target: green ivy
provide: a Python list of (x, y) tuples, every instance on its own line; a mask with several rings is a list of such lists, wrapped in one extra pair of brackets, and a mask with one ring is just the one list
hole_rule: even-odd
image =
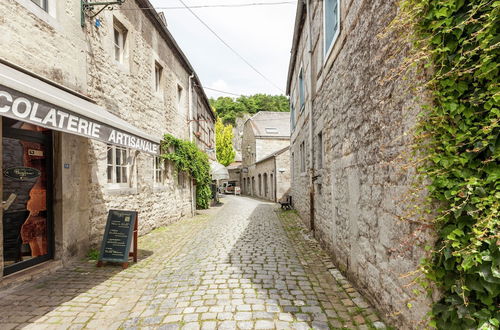
[[(499, 235), (500, 167), (499, 108), (500, 96), (499, 91), (500, 1), (474, 0), (402, 0), (400, 17), (405, 17), (401, 26), (408, 22), (416, 33), (414, 41), (413, 64), (424, 63), (430, 79), (425, 87), (432, 92), (432, 104), (427, 106), (421, 116), (416, 137), (418, 154), (425, 157), (419, 170), (420, 177), (429, 183), (429, 214), (436, 214), (434, 225), (437, 236), (436, 246), (431, 247), (431, 256), (423, 264), (423, 269), (428, 279), (434, 282), (442, 292), (442, 298), (433, 305), (431, 325), (440, 329), (498, 329), (500, 321), (500, 244)], [(439, 205), (436, 213), (431, 206)]]
[(176, 138), (170, 134), (166, 134), (161, 144), (162, 158), (173, 162), (177, 170), (189, 173), (194, 180), (196, 187), (196, 200), (197, 208), (204, 209), (209, 207), (211, 196), (210, 183), (211, 185), (210, 167), (208, 157), (205, 153), (198, 149), (194, 143)]

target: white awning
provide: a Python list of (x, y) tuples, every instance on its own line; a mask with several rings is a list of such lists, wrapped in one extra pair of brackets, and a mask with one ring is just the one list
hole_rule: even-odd
[(213, 180), (220, 180), (229, 179), (229, 174), (227, 168), (223, 165), (217, 162), (211, 160), (210, 165), (210, 170), (212, 177)]
[(0, 115), (31, 123), (48, 128), (99, 140), (107, 143), (124, 146), (154, 154), (159, 153), (159, 145), (161, 137), (150, 135), (135, 127), (117, 116), (110, 113), (101, 107), (80, 97), (28, 74), (15, 69), (0, 62)]

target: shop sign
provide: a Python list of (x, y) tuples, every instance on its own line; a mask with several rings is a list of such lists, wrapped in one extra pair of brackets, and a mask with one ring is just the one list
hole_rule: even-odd
[(38, 169), (34, 168), (26, 167), (11, 167), (4, 170), (4, 175), (10, 178), (12, 178), (18, 180), (24, 180), (37, 178), (39, 177), (41, 173)]
[[(100, 252), (99, 261), (101, 263), (105, 261), (112, 262), (128, 263), (130, 248), (134, 232), (134, 229), (137, 230), (137, 220), (138, 214), (136, 211), (114, 210), (109, 210), (108, 217)], [(136, 231), (133, 239), (137, 240)], [(136, 249), (134, 249), (134, 253), (137, 253)]]
[(159, 154), (159, 144), (114, 128), (105, 124), (65, 109), (61, 109), (53, 105), (27, 95), (4, 86), (0, 84), (0, 115), (25, 122), (51, 129), (82, 136), (111, 144), (135, 149), (152, 154)]

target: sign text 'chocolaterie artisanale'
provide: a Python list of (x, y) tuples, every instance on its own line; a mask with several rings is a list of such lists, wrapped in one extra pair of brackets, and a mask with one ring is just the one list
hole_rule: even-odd
[(131, 242), (135, 224), (137, 220), (137, 211), (109, 210), (108, 217), (100, 252), (99, 261), (120, 262), (124, 263), (128, 262)]
[(117, 129), (105, 124), (80, 115), (68, 110), (61, 109), (53, 105), (7, 87), (0, 85), (0, 115), (47, 128), (83, 136), (112, 144), (135, 149), (152, 154), (159, 154), (159, 144)]

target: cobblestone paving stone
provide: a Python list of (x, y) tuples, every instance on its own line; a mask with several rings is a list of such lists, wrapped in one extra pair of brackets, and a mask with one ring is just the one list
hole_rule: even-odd
[(333, 328), (362, 329), (385, 328), (375, 311), (335, 268), (328, 257), (310, 237), (293, 212), (280, 212), (275, 205), (243, 197), (227, 196), (223, 207), (189, 220), (184, 220), (141, 237), (139, 244), (141, 250), (139, 262), (126, 270), (112, 266), (97, 268), (94, 263), (80, 262), (58, 273), (0, 293), (0, 329), (22, 328), (45, 329), (261, 329), (326, 329)]

